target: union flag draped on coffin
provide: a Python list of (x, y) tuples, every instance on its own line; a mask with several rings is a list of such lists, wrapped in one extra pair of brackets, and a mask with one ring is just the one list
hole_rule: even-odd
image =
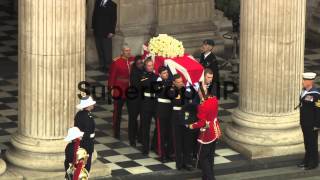
[(204, 71), (202, 66), (195, 58), (190, 55), (184, 53), (184, 49), (182, 43), (174, 38), (165, 34), (160, 34), (159, 36), (151, 39), (148, 44), (144, 44), (142, 50), (143, 58), (150, 56), (154, 60), (155, 70), (158, 74), (158, 68), (163, 65), (168, 67), (173, 75), (178, 73), (183, 77), (184, 81), (194, 85), (196, 83), (203, 78), (203, 71)]

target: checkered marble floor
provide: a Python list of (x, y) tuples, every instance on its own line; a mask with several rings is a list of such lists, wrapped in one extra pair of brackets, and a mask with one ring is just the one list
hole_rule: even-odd
[[(121, 128), (121, 141), (112, 137), (112, 106), (105, 101), (101, 100), (97, 104), (94, 114), (97, 126), (96, 131), (95, 148), (98, 153), (98, 160), (112, 168), (112, 176), (135, 175), (135, 174), (150, 173), (157, 171), (173, 170), (175, 167), (175, 162), (161, 163), (155, 153), (150, 153), (149, 156), (143, 156), (140, 151), (141, 149), (141, 144), (138, 144), (136, 148), (130, 147), (128, 140), (128, 120), (127, 111), (124, 110)], [(17, 106), (18, 95), (17, 78), (17, 21), (16, 16), (9, 15), (11, 12), (7, 10), (10, 4), (8, 0), (2, 0), (0, 3), (0, 89), (0, 149), (4, 151), (10, 146), (10, 135), (17, 130), (18, 111)], [(243, 156), (229, 148), (225, 143), (219, 141), (215, 155), (215, 163), (217, 166), (237, 161), (246, 160)], [(237, 105), (237, 101), (238, 93), (234, 93), (226, 99), (221, 99), (219, 110), (219, 118), (223, 121), (222, 125), (226, 122), (231, 122), (230, 116), (233, 110)], [(307, 49), (305, 58), (306, 60), (305, 64), (307, 69), (314, 71), (320, 74), (320, 49)], [(107, 77), (105, 74), (91, 67), (86, 67), (86, 81), (99, 85), (104, 85)]]

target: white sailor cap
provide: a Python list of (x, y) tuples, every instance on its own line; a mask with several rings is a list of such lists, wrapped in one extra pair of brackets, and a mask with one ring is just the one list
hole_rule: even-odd
[(305, 72), (307, 73), (303, 73), (303, 79), (308, 80), (314, 80), (316, 77), (316, 73), (310, 72)]

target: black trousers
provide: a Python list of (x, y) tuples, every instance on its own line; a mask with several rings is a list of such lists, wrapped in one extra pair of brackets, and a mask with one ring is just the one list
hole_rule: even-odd
[(100, 67), (106, 69), (107, 66), (111, 64), (112, 60), (112, 38), (105, 38), (107, 37), (95, 35), (95, 41), (98, 54)]
[(192, 143), (190, 140), (190, 139), (192, 135), (190, 132), (190, 129), (187, 128), (183, 125), (179, 125), (175, 124), (173, 129), (174, 133), (175, 149), (176, 163), (176, 167), (179, 169), (186, 165), (191, 165), (192, 163)]
[(215, 180), (213, 167), (214, 163), (214, 154), (216, 146), (216, 141), (213, 142), (209, 144), (200, 144), (200, 149), (199, 160), (200, 166), (202, 170), (202, 180)]
[(153, 98), (144, 97), (141, 108), (141, 115), (142, 141), (143, 148), (142, 149), (143, 153), (148, 154), (150, 150), (150, 128), (152, 120), (152, 118), (155, 118), (156, 116), (156, 109), (155, 99)]
[(302, 126), (303, 137), (304, 139), (305, 153), (304, 162), (307, 166), (312, 167), (318, 166), (319, 157), (318, 156), (318, 131), (313, 130), (313, 127), (309, 126)]
[(94, 153), (89, 153), (89, 157), (88, 158), (86, 166), (85, 164), (85, 168), (89, 173), (91, 168), (92, 154)]
[(89, 138), (91, 139), (89, 139), (83, 138), (80, 143), (80, 147), (84, 148), (87, 152), (89, 155), (87, 162), (86, 166), (85, 164), (85, 169), (89, 172), (90, 172), (91, 166), (92, 155), (94, 151), (94, 139)]
[[(137, 120), (139, 115), (140, 115), (141, 104), (141, 100), (139, 99), (131, 99), (133, 100), (128, 100), (128, 109), (129, 119), (128, 130), (129, 128), (128, 136), (130, 144), (135, 144), (138, 135), (138, 131), (141, 131), (141, 127), (139, 130), (138, 127), (138, 120)], [(141, 125), (141, 122), (140, 123)]]
[(115, 138), (119, 138), (120, 137), (120, 133), (121, 123), (122, 110), (124, 103), (126, 103), (128, 108), (128, 104), (126, 99), (121, 99), (122, 98), (118, 99), (115, 99), (114, 102), (113, 120), (113, 124), (114, 136)]
[(157, 106), (157, 119), (156, 123), (157, 129), (157, 151), (160, 157), (162, 158), (169, 157), (173, 152), (172, 132), (171, 114), (172, 108), (171, 104), (163, 103), (158, 103)]
[(197, 140), (197, 139), (199, 136), (200, 130), (198, 129), (194, 129), (192, 130), (191, 131), (191, 139), (190, 137), (192, 152), (192, 156), (194, 159), (197, 158), (197, 154), (199, 149), (198, 150), (199, 146)]

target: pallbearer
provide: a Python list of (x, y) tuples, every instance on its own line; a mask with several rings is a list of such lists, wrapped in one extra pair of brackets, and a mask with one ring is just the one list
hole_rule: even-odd
[(314, 81), (316, 77), (315, 73), (310, 72), (308, 73), (303, 73), (303, 89), (300, 96), (300, 123), (302, 130), (304, 139), (305, 151), (305, 155), (304, 160), (297, 166), (303, 168), (306, 170), (315, 169), (318, 165), (318, 129), (320, 126), (320, 94), (319, 90), (314, 87)]
[(170, 89), (170, 96), (172, 96), (171, 94), (174, 94), (172, 101), (173, 110), (172, 113), (171, 120), (173, 124), (173, 132), (175, 149), (176, 163), (176, 167), (179, 171), (183, 168), (184, 168), (189, 171), (193, 169), (191, 163), (192, 159), (191, 154), (192, 150), (191, 147), (190, 134), (191, 136), (190, 131), (185, 125), (185, 115), (183, 109), (184, 106), (186, 102), (185, 93), (186, 90), (185, 85), (182, 78), (179, 74), (175, 74), (173, 78), (173, 87)]
[(159, 72), (159, 76), (157, 80), (157, 84), (156, 88), (157, 94), (157, 122), (156, 120), (158, 143), (158, 150), (157, 151), (159, 155), (162, 162), (166, 161), (171, 159), (170, 156), (172, 152), (172, 137), (171, 116), (172, 106), (170, 98), (168, 96), (168, 91), (171, 86), (172, 86), (172, 82), (169, 78), (169, 73), (168, 69), (164, 66), (160, 66), (158, 72)]
[(146, 59), (144, 62), (144, 72), (140, 80), (140, 86), (142, 94), (141, 116), (142, 130), (142, 145), (143, 143), (142, 153), (145, 155), (149, 154), (150, 148), (150, 129), (152, 118), (156, 118), (156, 107), (155, 90), (154, 85), (156, 85), (157, 78), (158, 78), (156, 74), (154, 72), (154, 64), (152, 60), (153, 59)]
[(138, 128), (138, 121), (137, 119), (140, 114), (141, 108), (141, 91), (139, 87), (140, 80), (143, 74), (143, 62), (141, 58), (141, 56), (136, 56), (134, 62), (131, 67), (130, 80), (130, 86), (127, 92), (128, 108), (129, 123), (128, 128), (129, 129), (128, 136), (129, 141), (131, 146), (135, 147), (136, 145), (136, 141), (138, 136), (140, 136), (139, 138), (141, 139), (141, 117), (140, 120), (140, 128)]

